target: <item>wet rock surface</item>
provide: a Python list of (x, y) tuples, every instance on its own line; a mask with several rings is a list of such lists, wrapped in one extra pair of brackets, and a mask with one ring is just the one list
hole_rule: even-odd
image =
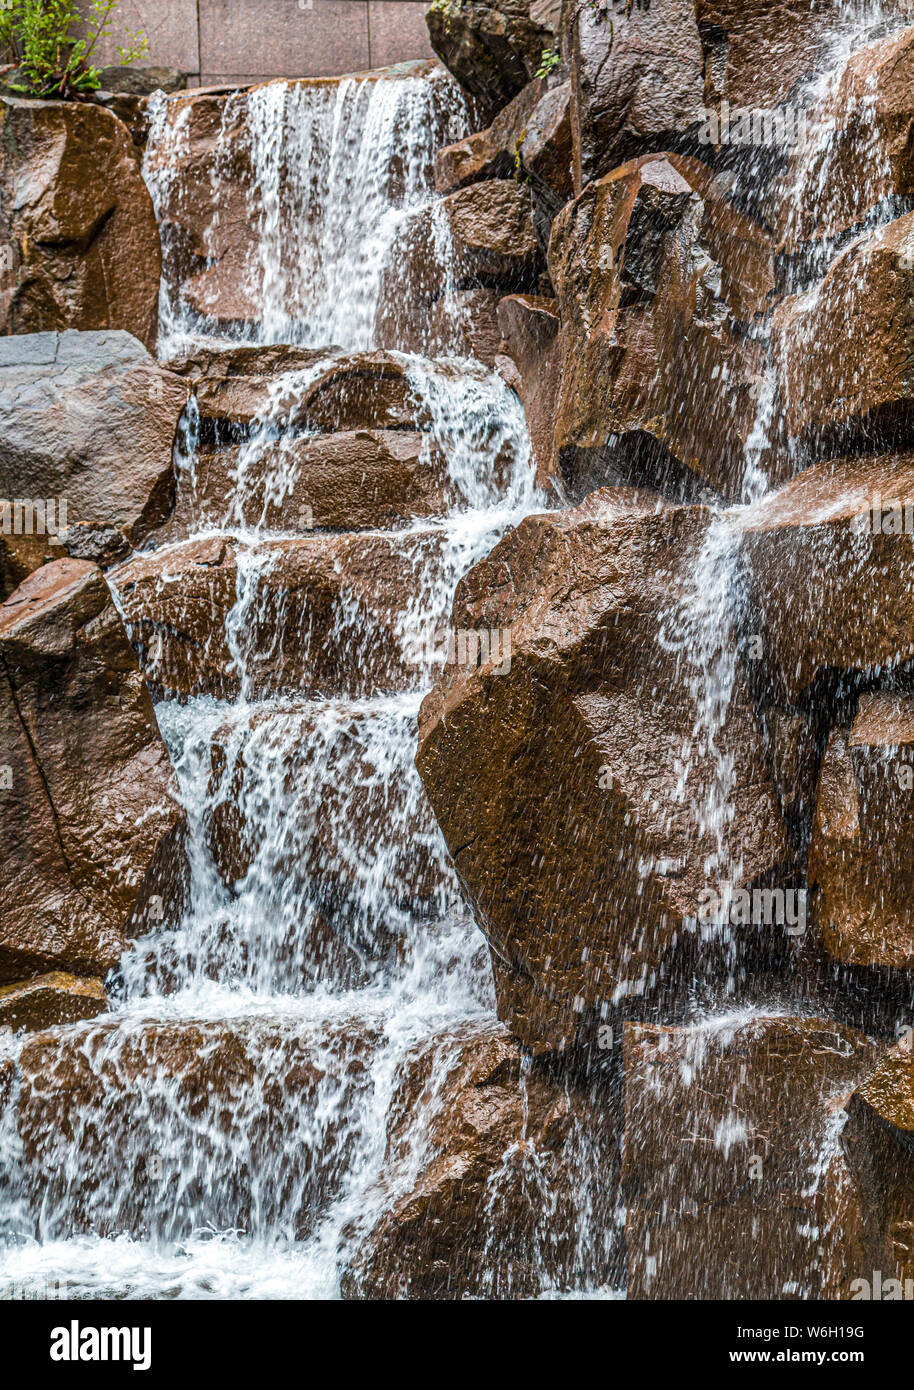
[(310, 694), (340, 694), (354, 668), (355, 695), (408, 688), (415, 671), (401, 637), (399, 617), (426, 559), (442, 546), (438, 533), (416, 532), (398, 537), (384, 534), (322, 535), (264, 542), (253, 556), (246, 555), (246, 571), (239, 575), (236, 546), (229, 535), (192, 540), (135, 558), (112, 572), (127, 623), (153, 692), (184, 698), (203, 693), (229, 699), (240, 691), (242, 675), (226, 624), (242, 585), (249, 584), (250, 615), (241, 638), (246, 664), (246, 692), (253, 698), (298, 691)]
[(32, 1032), (95, 1017), (108, 1010), (108, 998), (101, 980), (80, 977), (61, 972), (53, 972), (19, 983), (0, 987), (0, 1028), (8, 1028), (15, 1032), (22, 1030)]
[(849, 730), (835, 729), (828, 740), (819, 779), (809, 866), (810, 886), (817, 891), (816, 912), (823, 946), (832, 959), (845, 964), (910, 969), (914, 966), (914, 926), (910, 911), (910, 852), (914, 837), (910, 791), (914, 737), (914, 699), (885, 692), (861, 696), (857, 716)]
[(5, 982), (50, 969), (97, 976), (114, 967), (130, 936), (148, 929), (151, 898), (161, 906), (177, 892), (184, 818), (166, 749), (160, 738), (151, 701), (101, 572), (90, 564), (65, 558), (36, 571), (0, 608), (0, 658), (3, 674), (4, 747), (9, 758), (0, 805), (4, 821), (3, 906), (0, 916), (0, 979)]
[[(574, 1212), (583, 1193), (595, 1185), (581, 1165), (587, 1145), (585, 1130), (607, 1098), (598, 1087), (574, 1086), (524, 1064), (522, 1051), (505, 1030), (489, 1025), (469, 1026), (431, 1047), (417, 1049), (404, 1063), (390, 1110), (385, 1166), (384, 1217), (362, 1240), (343, 1280), (344, 1297), (452, 1299), (462, 1297), (529, 1297), (563, 1285), (574, 1262)], [(611, 1138), (602, 1153), (601, 1216), (610, 1224), (616, 1161)], [(416, 1173), (410, 1130), (413, 1113), (423, 1104), (427, 1109), (424, 1150)], [(601, 1266), (589, 1272), (595, 1282), (615, 1276), (620, 1248), (610, 1235)], [(510, 1230), (510, 1252), (503, 1235)]]
[(840, 1142), (841, 1111), (855, 1087), (873, 1068), (875, 1050), (862, 1035), (840, 1028), (827, 1020), (760, 1016), (685, 1029), (627, 1025), (623, 1041), (626, 1107), (622, 1179), (627, 1205), (629, 1298), (849, 1298), (851, 1281), (866, 1268), (867, 1233), (863, 1206)]
[(128, 331), (153, 350), (156, 341), (161, 250), (153, 206), (138, 165), (129, 131), (115, 115), (92, 104), (0, 98), (0, 120), (6, 154), (0, 174), (0, 223), (12, 253), (0, 291), (0, 331), (17, 334), (70, 329), (119, 329)]
[[(668, 952), (698, 918), (700, 895), (714, 883), (702, 866), (716, 849), (750, 885), (790, 863), (775, 792), (747, 691), (738, 677), (714, 745), (727, 761), (730, 803), (744, 809), (714, 831), (700, 805), (718, 773), (713, 756), (692, 738), (699, 689), (686, 652), (676, 658), (678, 607), (689, 608), (689, 585), (710, 519), (700, 508), (664, 508), (657, 499), (606, 490), (576, 510), (524, 520), (458, 587), (452, 623), (459, 630), (488, 635), (478, 666), (449, 671), (421, 711), (418, 765), (463, 884), (493, 950), (502, 1018), (528, 1046), (555, 1048), (594, 1036), (600, 1017), (618, 998), (655, 989)], [(518, 977), (526, 1007), (504, 988), (504, 977)], [(680, 639), (686, 646), (697, 637), (683, 628)]]
[(554, 0), (463, 0), (458, 5), (441, 0), (428, 9), (426, 18), (433, 48), (462, 84), (488, 108), (496, 110), (518, 93), (536, 73), (541, 64), (544, 50), (554, 48), (560, 7)]
[[(40, 527), (49, 534), (45, 545), (63, 555), (68, 526), (120, 532), (123, 544), (139, 542), (168, 516), (174, 499), (173, 451), (179, 421), (188, 397), (184, 383), (156, 362), (136, 338), (123, 331), (85, 332), (25, 334), (0, 341), (0, 491), (6, 499), (24, 498), (41, 501), (45, 515), (31, 517), (36, 540)], [(9, 543), (26, 543), (31, 537), (12, 535)]]
[(649, 156), (624, 166), (591, 185), (563, 210), (553, 228), (549, 252), (550, 275), (556, 290), (562, 326), (562, 369), (555, 416), (555, 446), (565, 480), (576, 499), (602, 482), (627, 482), (671, 489), (707, 484), (723, 496), (740, 496), (745, 463), (744, 445), (754, 422), (758, 353), (739, 325), (762, 313), (774, 285), (771, 243), (760, 228), (735, 212), (717, 189), (710, 170), (697, 161), (676, 156)]
[[(376, 1036), (339, 1025), (322, 1030), (243, 1020), (219, 1022), (189, 1020), (170, 1024), (139, 1020), (126, 1027), (104, 1023), (64, 1033), (39, 1033), (29, 1038), (19, 1057), (18, 1125), (22, 1137), (26, 1182), (44, 1201), (52, 1222), (62, 1231), (109, 1235), (118, 1231), (165, 1236), (199, 1211), (218, 1209), (224, 1221), (249, 1220), (259, 1202), (289, 1213), (294, 1232), (306, 1235), (344, 1176), (344, 1146), (331, 1142), (345, 1131), (347, 1103), (371, 1081), (367, 1065)], [(112, 1142), (131, 1155), (130, 1183), (98, 1179), (97, 1163)], [(285, 1153), (284, 1180), (278, 1189), (263, 1180), (269, 1154)], [(167, 1152), (157, 1148), (160, 1116), (169, 1116)]]

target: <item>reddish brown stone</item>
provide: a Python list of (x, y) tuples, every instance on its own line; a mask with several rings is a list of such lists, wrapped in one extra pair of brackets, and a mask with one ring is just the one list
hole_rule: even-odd
[(623, 1041), (626, 1108), (623, 1148), (623, 1187), (628, 1208), (629, 1298), (848, 1298), (850, 1281), (866, 1267), (867, 1234), (865, 1209), (840, 1144), (839, 1114), (856, 1085), (871, 1073), (876, 1049), (860, 1034), (825, 1020), (749, 1015), (684, 1028), (626, 1025)]
[(506, 179), (490, 179), (458, 190), (444, 199), (443, 206), (449, 223), (461, 282), (507, 288), (518, 287), (529, 280), (534, 284), (541, 256), (533, 225), (529, 192), (522, 184)]
[[(574, 511), (526, 519), (458, 585), (451, 625), (459, 631), (509, 633), (511, 670), (505, 672), (502, 646), (479, 666), (452, 666), (421, 708), (418, 766), (451, 853), (494, 954), (501, 1017), (528, 1046), (540, 1049), (593, 1039), (601, 1010), (626, 993), (650, 992), (675, 966), (671, 953), (709, 884), (702, 867), (716, 837), (701, 820), (701, 806), (716, 775), (713, 758), (694, 745), (696, 684), (657, 636), (674, 628), (709, 520), (703, 509), (663, 507), (658, 498), (605, 490)], [(749, 696), (738, 678), (716, 746), (733, 758), (731, 818), (722, 829), (725, 860), (741, 867), (741, 881), (754, 882), (788, 859), (773, 787)], [(527, 996), (521, 1012), (513, 1000)]]
[[(54, 501), (56, 520), (62, 503), (66, 503), (66, 525), (112, 529), (133, 545), (166, 519), (174, 500), (173, 450), (178, 423), (188, 397), (184, 383), (157, 363), (136, 339), (123, 332), (69, 332), (28, 335), (0, 341), (0, 494), (7, 499), (38, 498)], [(9, 541), (17, 545), (31, 538), (11, 535)], [(63, 553), (63, 540), (56, 544), (56, 559)]]
[(157, 335), (161, 250), (152, 202), (140, 172), (129, 131), (112, 113), (92, 104), (4, 99), (0, 99), (0, 131), (5, 154), (0, 167), (0, 225), (3, 241), (13, 249), (12, 263), (0, 280), (0, 332), (18, 334), (67, 329), (126, 329), (152, 349)]
[(458, 4), (437, 0), (427, 9), (427, 21), (432, 46), (443, 63), (492, 115), (514, 97), (535, 75), (541, 64), (544, 51), (555, 48), (559, 5), (527, 0), (461, 0)]
[[(345, 1298), (531, 1297), (548, 1288), (568, 1289), (576, 1278), (591, 1288), (613, 1280), (618, 1251), (605, 1233), (611, 1229), (616, 1196), (613, 1106), (601, 1089), (559, 1081), (538, 1067), (526, 1068), (518, 1045), (502, 1028), (481, 1022), (444, 1035), (411, 1053), (401, 1071), (390, 1111), (384, 1170), (377, 1195), (385, 1213), (368, 1232), (351, 1227), (346, 1239), (358, 1245), (342, 1281)], [(426, 1154), (417, 1172), (413, 1161), (419, 1126)], [(585, 1231), (580, 1206), (590, 1200), (590, 1227)], [(597, 1226), (605, 1238), (593, 1240)]]
[(424, 566), (439, 552), (444, 537), (437, 531), (402, 534), (316, 534), (296, 539), (261, 542), (257, 590), (242, 637), (245, 672), (238, 671), (226, 635), (226, 619), (237, 598), (236, 544), (229, 536), (193, 540), (141, 555), (110, 572), (153, 691), (181, 698), (203, 693), (234, 699), (243, 687), (251, 698), (286, 693), (366, 695), (411, 687), (417, 676), (399, 626)]
[(0, 987), (0, 1028), (33, 1032), (54, 1026), (93, 1018), (108, 1010), (108, 998), (101, 980), (82, 978), (62, 972), (53, 972), (23, 982)]
[(880, 693), (861, 696), (859, 711), (850, 731), (835, 729), (830, 737), (821, 769), (809, 863), (809, 887), (817, 889), (816, 918), (822, 945), (832, 959), (845, 964), (913, 969), (914, 965), (914, 914), (911, 907), (914, 840), (914, 701), (912, 697)]
[(865, 440), (910, 418), (914, 381), (910, 344), (914, 321), (914, 213), (908, 213), (878, 230), (857, 238), (837, 257), (821, 284), (808, 294), (788, 298), (775, 311), (771, 325), (772, 346), (779, 377), (781, 404), (787, 435), (814, 443), (834, 437)]
[(517, 389), (524, 406), (537, 472), (537, 484), (550, 494), (561, 485), (554, 449), (554, 429), (555, 407), (561, 368), (561, 355), (559, 341), (559, 321), (556, 301), (535, 296), (508, 296), (499, 301), (498, 322), (505, 345), (518, 371)]
[(17, 980), (30, 971), (64, 969), (99, 976), (116, 964), (129, 936), (143, 929), (150, 895), (160, 894), (163, 917), (175, 896), (184, 820), (168, 755), (159, 736), (152, 704), (103, 577), (95, 565), (65, 558), (36, 571), (0, 608), (3, 739), (9, 784), (0, 795), (5, 847), (0, 898), (0, 980)]
[(914, 499), (914, 459), (907, 454), (835, 460), (808, 469), (749, 510), (740, 521), (750, 574), (752, 634), (760, 639), (764, 675), (779, 704), (791, 704), (827, 669), (865, 670), (889, 667), (914, 657), (914, 561), (909, 536), (869, 531), (869, 506), (890, 507), (892, 499), (905, 505)]
[[(180, 480), (174, 514), (156, 536), (160, 543), (184, 538), (208, 525), (218, 526), (234, 523), (297, 534), (315, 529), (356, 530), (393, 528), (414, 518), (443, 515), (455, 499), (455, 489), (449, 484), (445, 460), (426, 435), (408, 430), (357, 430), (318, 436), (288, 437), (279, 444), (239, 445), (197, 451), (192, 477)], [(292, 484), (279, 500), (275, 479), (278, 475)]]
[[(550, 274), (557, 293), (562, 327), (562, 370), (556, 409), (555, 443), (564, 476), (575, 497), (606, 481), (653, 482), (652, 469), (704, 480), (725, 495), (739, 495), (745, 466), (744, 444), (755, 421), (757, 354), (736, 321), (748, 322), (763, 311), (774, 286), (771, 242), (762, 230), (727, 204), (705, 165), (679, 156), (649, 156), (615, 170), (566, 206), (554, 224), (549, 251)], [(624, 478), (628, 454), (639, 449), (658, 461), (645, 465), (636, 457), (632, 468), (646, 470), (646, 475)]]

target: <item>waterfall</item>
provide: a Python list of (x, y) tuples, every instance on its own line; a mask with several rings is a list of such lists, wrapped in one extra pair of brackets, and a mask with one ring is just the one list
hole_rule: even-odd
[[(523, 407), (500, 373), (459, 353), (463, 324), (451, 236), (431, 175), (435, 152), (472, 128), (469, 100), (439, 67), (405, 64), (402, 69), (332, 81), (278, 81), (228, 95), (155, 96), (143, 169), (163, 235), (159, 357), (181, 368), (196, 354), (292, 345), (306, 364), (273, 373), (259, 410), (225, 443), (226, 490), (207, 491), (208, 423), (193, 392), (177, 433), (175, 515), (155, 541), (162, 591), (189, 544), (218, 541), (231, 551), (234, 591), (206, 637), (233, 693), (181, 695), (172, 682), (168, 637), (145, 638), (131, 613), (124, 574), (142, 551), (106, 574), (149, 681), (187, 819), (187, 874), (164, 919), (130, 945), (109, 985), (114, 1011), (90, 1022), (0, 1041), (0, 1062), (31, 1057), (20, 1105), (0, 1106), (0, 1286), (41, 1292), (53, 1279), (75, 1298), (337, 1298), (363, 1237), (421, 1173), (466, 1037), (499, 1035), (490, 958), (414, 766), (419, 706), (450, 654), (449, 612), (458, 581), (528, 514), (543, 510)], [(729, 851), (736, 758), (726, 742), (728, 714), (747, 686), (742, 534), (769, 488), (766, 461), (781, 446), (798, 469), (802, 452), (777, 437), (793, 387), (765, 325), (746, 326), (764, 358), (736, 501), (703, 504), (687, 583), (649, 638), (673, 654), (692, 720), (676, 759), (678, 805), (687, 805), (708, 883), (721, 889), (724, 918), (744, 866)], [(485, 1294), (624, 1297), (619, 1281), (598, 1286), (622, 1223), (614, 1135), (593, 1132), (585, 1106), (569, 1123), (561, 1191), (534, 1143), (512, 1142), (486, 1182)], [(427, 471), (439, 470), (440, 504), (389, 526), (315, 527), (297, 491), (302, 449), (321, 435), (295, 419), (295, 407), (323, 377), (368, 352), (402, 374)], [(837, 256), (899, 212), (880, 193), (887, 172), (878, 135), (862, 143), (865, 177), (835, 192), (842, 128), (834, 113), (859, 49), (885, 34), (881, 5), (836, 4), (834, 47), (800, 99), (812, 114), (810, 138), (783, 169), (785, 284), (813, 318), (824, 278)], [(731, 1043), (765, 1047), (765, 1023), (809, 1012), (803, 1000), (744, 998), (735, 966), (710, 1001), (697, 983), (676, 1017), (682, 1087), (718, 1068), (728, 1088)], [(321, 620), (273, 584), (288, 553), (342, 542), (395, 558), (398, 588), (385, 624), (371, 622), (345, 583), (320, 595)], [(811, 1193), (832, 1178), (843, 1123), (836, 1111), (802, 1138), (802, 1171)], [(700, 1140), (727, 1160), (753, 1140), (736, 1102)], [(841, 230), (796, 253), (813, 214), (837, 207)], [(503, 1212), (520, 1189), (526, 1223), (500, 1242)], [(377, 676), (376, 647), (387, 640), (406, 678)], [(533, 1063), (522, 1059), (519, 1108), (532, 1109)], [(425, 1069), (412, 1110), (402, 1091), (409, 1068)], [(185, 175), (191, 159), (202, 202), (193, 205)], [(283, 664), (290, 649), (304, 674), (296, 686)], [(317, 679), (329, 646), (338, 677)], [(669, 861), (644, 859), (645, 881)], [(433, 329), (428, 314), (433, 300), (446, 310)], [(644, 1026), (632, 985), (634, 1028)], [(857, 121), (875, 120), (866, 99)]]
[[(411, 689), (367, 693), (361, 616), (341, 603), (333, 628), (352, 681), (334, 697), (257, 694), (249, 677), (269, 638), (258, 626), (263, 592), (281, 544), (302, 534), (297, 515), (284, 512), (297, 470), (288, 410), (320, 373), (348, 352), (376, 348), (384, 296), (402, 295), (406, 270), (391, 288), (389, 259), (408, 220), (428, 212), (439, 283), (447, 289), (449, 245), (430, 185), (434, 150), (466, 130), (466, 105), (454, 83), (437, 69), (425, 74), (266, 85), (223, 101), (211, 152), (214, 245), (241, 159), (252, 169), (245, 196), (252, 233), (239, 274), (254, 311), (230, 326), (189, 305), (171, 217), (184, 194), (178, 169), (195, 115), (192, 98), (155, 98), (145, 169), (165, 237), (160, 356), (171, 358), (210, 342), (295, 343), (322, 349), (312, 366), (278, 375), (236, 454), (229, 494), (203, 517), (197, 468), (202, 447), (195, 399), (184, 416), (177, 449), (178, 492), (196, 521), (189, 534), (230, 536), (236, 554), (236, 595), (223, 634), (241, 690), (236, 701), (204, 696), (159, 702), (156, 715), (172, 756), (188, 821), (189, 885), (181, 918), (139, 939), (120, 965), (117, 1013), (79, 1031), (76, 1065), (82, 1086), (65, 1128), (38, 1128), (42, 1192), (12, 1206), (10, 1243), (0, 1256), (0, 1279), (38, 1286), (50, 1264), (74, 1295), (262, 1297), (334, 1296), (348, 1246), (375, 1212), (372, 1186), (384, 1162), (388, 1113), (403, 1061), (418, 1045), (434, 1049), (439, 1091), (461, 1049), (449, 1040), (464, 1024), (494, 1020), (494, 1001), (485, 946), (465, 905), (414, 765), (417, 709), (443, 655), (435, 646), (457, 581), (537, 501), (524, 410), (502, 379), (475, 361), (398, 352), (419, 416), (427, 421), (424, 450), (443, 458), (448, 507), (443, 514), (383, 533), (405, 559), (412, 577), (397, 624), (403, 648), (416, 652)], [(187, 1103), (200, 1057), (223, 1061), (237, 1081)], [(0, 1182), (23, 1160), (23, 1138), (0, 1132)], [(423, 1115), (416, 1114), (414, 1166), (420, 1156)], [(161, 648), (146, 653), (147, 673), (155, 678)], [(129, 1124), (121, 1117), (127, 1089), (132, 1092)]]
[[(469, 111), (460, 89), (441, 68), (412, 76), (407, 65), (404, 75), (271, 83), (242, 92), (220, 103), (218, 127), (206, 158), (212, 200), (202, 219), (194, 268), (220, 266), (226, 251), (223, 236), (228, 218), (238, 216), (245, 225), (243, 257), (227, 252), (239, 295), (248, 304), (247, 317), (226, 325), (188, 297), (187, 265), (175, 224), (187, 203), (177, 170), (197, 111), (192, 100), (157, 98), (143, 168), (163, 233), (165, 270), (160, 305), (160, 357), (171, 356), (211, 335), (256, 343), (294, 343), (359, 351), (378, 345), (378, 313), (386, 304), (391, 316), (388, 347), (408, 329), (399, 302), (407, 291), (410, 271), (395, 254), (433, 208), (432, 162), (438, 148), (466, 134)], [(440, 219), (433, 232), (428, 275), (438, 285), (448, 282)], [(248, 175), (242, 205), (232, 212), (239, 196), (239, 167)]]

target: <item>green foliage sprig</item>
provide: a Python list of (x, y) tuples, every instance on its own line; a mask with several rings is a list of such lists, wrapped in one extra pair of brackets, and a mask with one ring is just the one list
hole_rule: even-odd
[[(81, 15), (74, 0), (0, 0), (0, 46), (8, 51), (16, 63), (25, 84), (13, 83), (11, 88), (29, 95), (74, 100), (84, 99), (100, 88), (100, 70), (92, 61), (98, 42), (111, 34), (119, 0), (92, 0), (87, 16)], [(126, 30), (129, 47), (117, 46), (120, 64), (128, 64), (147, 53), (148, 41), (144, 34), (135, 35)]]

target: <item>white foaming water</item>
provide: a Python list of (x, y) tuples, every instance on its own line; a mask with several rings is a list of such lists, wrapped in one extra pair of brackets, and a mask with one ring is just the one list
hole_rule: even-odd
[[(0, 1280), (40, 1292), (51, 1268), (67, 1292), (81, 1296), (333, 1297), (340, 1271), (381, 1208), (374, 1186), (384, 1163), (390, 1107), (406, 1061), (417, 1047), (435, 1050), (434, 1085), (422, 1097), (401, 1185), (422, 1161), (428, 1122), (460, 1050), (460, 1029), (494, 1024), (488, 953), (463, 901), (414, 764), (418, 703), (437, 673), (431, 659), (413, 667), (407, 689), (374, 689), (361, 611), (343, 592), (332, 621), (347, 680), (334, 698), (257, 694), (252, 673), (289, 619), (281, 604), (272, 614), (273, 634), (258, 627), (267, 583), (285, 542), (300, 538), (303, 524), (289, 508), (298, 475), (289, 410), (340, 351), (375, 347), (383, 266), (404, 219), (431, 203), (429, 169), (435, 148), (463, 132), (466, 112), (451, 80), (439, 75), (323, 84), (274, 83), (223, 102), (208, 172), (216, 208), (234, 177), (238, 141), (246, 142), (254, 174), (246, 196), (255, 233), (246, 262), (246, 290), (258, 312), (229, 335), (251, 342), (295, 341), (328, 348), (312, 366), (274, 378), (265, 408), (235, 453), (228, 494), (209, 508), (197, 534), (227, 536), (236, 556), (236, 597), (223, 633), (241, 686), (235, 702), (202, 697), (156, 707), (187, 811), (189, 882), (180, 917), (138, 940), (119, 971), (117, 1013), (45, 1039), (42, 1075), (68, 1075), (67, 1099), (56, 1093), (58, 1123), (49, 1125), (40, 1094), (29, 1094), (0, 1121), (0, 1185), (9, 1192)], [(409, 574), (396, 627), (403, 643), (431, 634), (445, 621), (456, 582), (536, 502), (530, 446), (521, 404), (500, 378), (473, 361), (400, 355), (425, 435), (425, 465), (440, 472), (446, 511), (383, 533), (354, 533), (395, 547)], [(193, 102), (180, 98), (155, 105), (146, 171), (168, 242), (184, 198), (181, 168), (191, 146)], [(226, 327), (191, 308), (172, 263), (163, 280), (161, 353), (190, 349)], [(198, 511), (198, 421), (192, 400), (177, 450), (179, 495)], [(440, 286), (449, 291), (447, 236), (431, 208)], [(155, 678), (162, 644), (145, 657)], [(309, 630), (298, 633), (306, 670)]]
[[(797, 291), (805, 286), (794, 307), (795, 328), (778, 362), (770, 351), (758, 385), (755, 418), (745, 445), (740, 505), (718, 511), (709, 525), (688, 586), (668, 618), (659, 639), (684, 662), (697, 715), (692, 740), (681, 756), (680, 795), (686, 799), (689, 768), (694, 758), (711, 755), (714, 772), (695, 811), (700, 834), (711, 832), (717, 847), (704, 866), (710, 880), (729, 890), (740, 877), (741, 865), (732, 861), (725, 840), (733, 814), (730, 797), (733, 781), (733, 759), (718, 745), (741, 671), (737, 642), (744, 600), (740, 571), (740, 529), (752, 506), (772, 491), (764, 466), (769, 452), (786, 446), (778, 436), (778, 420), (797, 388), (790, 364), (803, 361), (820, 327), (817, 308), (825, 276), (843, 239), (866, 228), (866, 235), (890, 221), (898, 212), (883, 198), (890, 179), (889, 158), (876, 121), (876, 79), (852, 80), (861, 52), (903, 26), (903, 20), (886, 14), (882, 0), (839, 0), (835, 7), (834, 30), (817, 71), (793, 102), (806, 115), (806, 133), (785, 173), (780, 193), (783, 216), (779, 234), (787, 246), (804, 246), (806, 255), (794, 273)], [(832, 218), (837, 226), (835, 235), (817, 235), (818, 225)], [(840, 176), (851, 146), (855, 177)], [(756, 327), (753, 336), (763, 343), (768, 329)], [(787, 445), (792, 459), (797, 454), (793, 443)]]
[[(466, 135), (469, 112), (460, 88), (441, 68), (417, 73), (418, 63), (386, 79), (366, 75), (337, 81), (272, 82), (223, 100), (218, 132), (193, 169), (193, 187), (209, 189), (209, 219), (194, 220), (197, 242), (189, 259), (179, 229), (188, 219), (188, 193), (181, 176), (195, 119), (206, 119), (200, 98), (180, 96), (155, 104), (143, 169), (163, 232), (165, 262), (160, 321), (160, 356), (171, 357), (203, 337), (225, 335), (241, 341), (331, 346), (357, 351), (377, 345), (384, 315), (389, 347), (405, 342), (403, 311), (417, 268), (409, 260), (411, 248), (431, 257), (426, 271), (436, 291), (448, 286), (449, 239), (443, 218), (434, 216), (432, 165), (436, 149)], [(243, 319), (221, 313), (190, 285), (195, 276), (214, 274), (223, 292), (230, 285), (250, 310)], [(249, 169), (244, 209), (238, 207), (239, 169)]]

